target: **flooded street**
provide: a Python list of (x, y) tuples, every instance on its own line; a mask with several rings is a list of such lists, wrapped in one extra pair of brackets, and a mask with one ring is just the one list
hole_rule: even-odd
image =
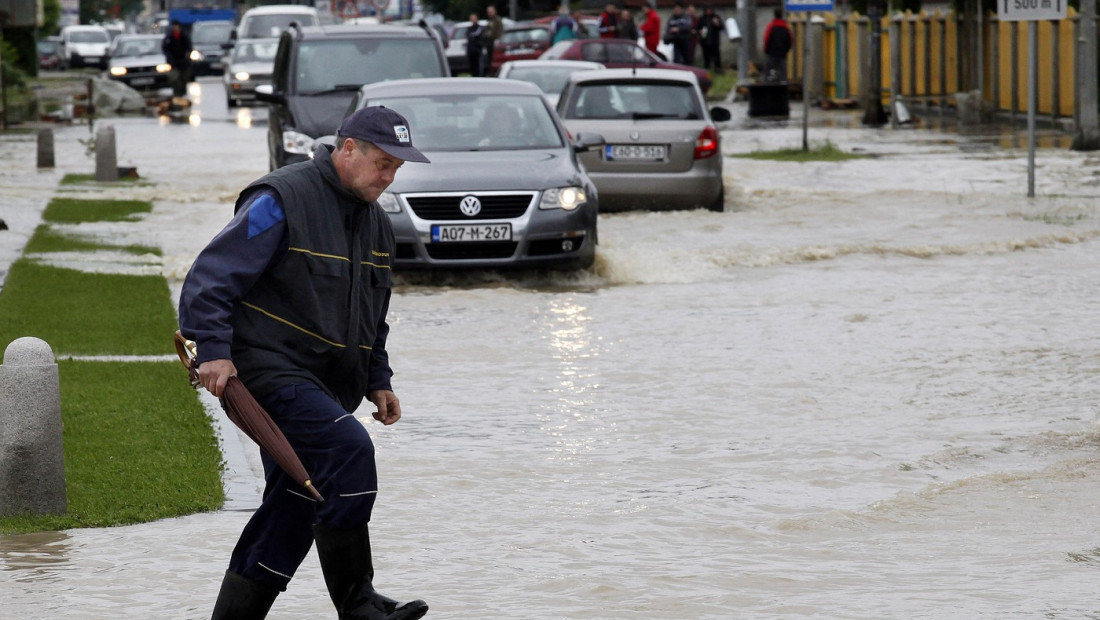
[[(726, 158), (726, 210), (601, 215), (596, 266), (581, 274), (452, 276), (436, 282), (401, 278), (391, 308), (390, 355), (405, 417), (393, 428), (366, 421), (379, 450), (380, 494), (372, 527), (378, 590), (397, 598), (424, 598), (440, 619), (974, 619), (1099, 618), (1100, 508), (1100, 334), (1096, 327), (1100, 273), (1100, 154), (1074, 153), (1061, 146), (1039, 150), (1035, 200), (1026, 195), (1026, 143), (1005, 132), (963, 135), (952, 129), (867, 129), (843, 123), (811, 123), (810, 140), (872, 157), (838, 163), (784, 163)], [(0, 537), (0, 588), (5, 618), (208, 618), (231, 548), (258, 496), (255, 450), (227, 431), (230, 501), (224, 511), (136, 526)], [(174, 124), (149, 118), (110, 119), (118, 135), (119, 165), (132, 165), (151, 184), (105, 190), (111, 195), (155, 201), (149, 218), (100, 232), (162, 246), (164, 271), (175, 294), (193, 256), (230, 217), (236, 192), (267, 170), (264, 110), (226, 110), (218, 81), (203, 81), (194, 121)], [(58, 171), (35, 172), (33, 135), (0, 138), (0, 215), (12, 227), (0, 235), (29, 235), (63, 172), (91, 172), (95, 161), (85, 154), (88, 126), (57, 129)], [(750, 122), (738, 103), (722, 137), (726, 155), (801, 145), (801, 122)], [(268, 617), (290, 619), (335, 617), (313, 552)], [(93, 195), (84, 185), (64, 195)]]

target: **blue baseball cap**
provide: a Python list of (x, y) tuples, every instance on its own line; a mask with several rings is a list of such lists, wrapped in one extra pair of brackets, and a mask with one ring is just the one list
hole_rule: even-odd
[(430, 160), (414, 147), (408, 121), (399, 113), (383, 106), (371, 106), (358, 109), (343, 120), (337, 134), (341, 138), (348, 137), (370, 142), (391, 156), (403, 160), (430, 164)]

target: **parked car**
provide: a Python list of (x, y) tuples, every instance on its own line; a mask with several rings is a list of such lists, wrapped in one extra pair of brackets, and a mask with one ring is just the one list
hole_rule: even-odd
[[(578, 162), (577, 152), (602, 143), (600, 135), (574, 134), (575, 144), (536, 86), (525, 82), (487, 78), (460, 79), (430, 79), (383, 82), (361, 87), (348, 113), (365, 106), (383, 105), (405, 115), (414, 144), (432, 161), (430, 165), (406, 164), (378, 202), (391, 218), (396, 240), (395, 268), (472, 268), (533, 267), (563, 269), (587, 268), (594, 260), (598, 206), (596, 189)], [(330, 135), (321, 143), (335, 143)]]
[(288, 29), (280, 38), (274, 65), (271, 86), (257, 88), (257, 100), (271, 104), (268, 119), (269, 166), (273, 169), (308, 158), (314, 138), (333, 132), (360, 86), (380, 81), (413, 78), (449, 76), (447, 63), (439, 37), (432, 28), (382, 25), (331, 25)]
[(235, 34), (236, 39), (277, 37), (287, 29), (292, 22), (296, 22), (303, 27), (317, 26), (320, 22), (318, 13), (316, 9), (308, 6), (288, 4), (286, 5), (270, 5), (260, 6), (247, 10), (242, 16)]
[[(469, 71), (469, 66), (467, 54), (467, 34), (473, 22), (467, 21), (455, 23), (450, 30), (446, 42), (446, 56), (451, 74), (455, 75)], [(502, 18), (502, 23), (506, 29), (516, 23), (508, 18)], [(483, 27), (489, 23), (483, 19), (478, 21)]]
[(88, 66), (102, 68), (106, 66), (106, 60), (108, 47), (111, 42), (111, 36), (104, 27), (92, 25), (71, 25), (61, 29), (60, 54), (62, 69), (77, 68)]
[(235, 26), (234, 22), (225, 20), (196, 21), (192, 26), (191, 33), (191, 38), (193, 50), (190, 57), (192, 62), (192, 72), (195, 76), (223, 74), (225, 67), (225, 58), (228, 49), (232, 47), (231, 38)]
[(230, 53), (223, 76), (223, 82), (227, 96), (227, 107), (231, 108), (241, 104), (256, 102), (256, 90), (259, 85), (271, 85), (274, 62), (279, 42), (275, 37), (267, 39), (246, 39), (238, 41)]
[(570, 75), (578, 71), (596, 70), (605, 68), (602, 64), (584, 61), (552, 60), (518, 60), (503, 63), (496, 77), (521, 80), (531, 82), (540, 88), (552, 107), (556, 107), (561, 92), (568, 80)]
[(583, 60), (602, 63), (609, 68), (652, 68), (680, 70), (694, 74), (703, 93), (707, 93), (712, 82), (709, 72), (703, 69), (664, 61), (635, 42), (623, 39), (575, 39), (556, 43), (539, 58), (546, 60)]
[(707, 112), (703, 95), (693, 75), (684, 71), (657, 69), (606, 69), (573, 73), (558, 102), (559, 115), (572, 133), (600, 131), (607, 141), (602, 149), (582, 153), (581, 160), (599, 190), (602, 211), (613, 211), (639, 208), (658, 209), (688, 209), (702, 207), (720, 212), (724, 208), (723, 167), (719, 133), (714, 123), (730, 120), (730, 112), (719, 106)]
[(550, 34), (548, 26), (534, 24), (516, 24), (506, 29), (494, 46), (490, 66), (490, 74), (495, 75), (506, 61), (536, 59), (550, 47)]
[(61, 68), (60, 47), (60, 37), (51, 36), (36, 42), (36, 50), (38, 58), (39, 69), (44, 70), (57, 70)]
[(159, 35), (124, 35), (118, 37), (114, 46), (114, 51), (108, 62), (108, 75), (110, 79), (122, 82), (138, 90), (153, 90), (170, 86), (169, 74), (172, 68), (162, 51), (161, 45), (163, 37)]

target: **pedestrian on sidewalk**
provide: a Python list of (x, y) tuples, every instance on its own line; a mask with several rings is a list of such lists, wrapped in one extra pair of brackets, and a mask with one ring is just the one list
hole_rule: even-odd
[(664, 39), (665, 43), (673, 46), (673, 57), (672, 62), (679, 64), (689, 64), (689, 47), (694, 27), (694, 23), (685, 12), (683, 4), (677, 2), (674, 6), (672, 14), (667, 23)]
[(639, 38), (639, 32), (629, 9), (623, 8), (620, 14), (620, 26), (619, 37), (637, 43)]
[(485, 48), (483, 54), (481, 76), (492, 76), (494, 72), (492, 62), (496, 43), (500, 40), (504, 32), (504, 27), (502, 18), (498, 13), (494, 5), (489, 5), (486, 9), (486, 13), (488, 21), (485, 32), (484, 39), (484, 44)]
[(276, 170), (247, 186), (237, 199), (235, 217), (197, 257), (183, 284), (179, 309), (181, 333), (197, 343), (198, 375), (203, 386), (220, 399), (230, 376), (237, 375), (286, 436), (326, 500), (321, 504), (300, 490), (298, 484), (262, 453), (266, 482), (262, 503), (245, 527), (232, 554), (212, 615), (214, 620), (264, 619), (278, 594), (284, 590), (315, 541), (330, 597), (342, 620), (415, 620), (428, 611), (420, 599), (403, 605), (375, 591), (368, 526), (378, 489), (374, 445), (364, 425), (352, 414), (367, 397), (375, 407), (374, 418), (388, 426), (402, 418), (401, 403), (390, 387), (392, 373), (386, 348), (395, 239), (388, 217), (376, 202), (405, 161), (428, 162), (414, 146), (407, 120), (385, 107), (368, 107), (351, 114), (339, 128), (335, 147), (319, 146), (310, 160)]
[(721, 74), (722, 68), (720, 54), (721, 37), (724, 31), (724, 23), (722, 19), (715, 11), (713, 7), (708, 5), (704, 8), (704, 13), (697, 23), (696, 28), (703, 55), (703, 68)]
[(787, 55), (792, 47), (793, 37), (790, 27), (783, 18), (783, 12), (781, 8), (776, 8), (773, 13), (773, 18), (766, 26), (763, 38), (765, 59), (764, 82), (787, 82)]
[[(639, 26), (639, 30), (643, 36), (646, 49), (655, 54), (659, 54), (658, 48), (661, 38), (661, 20), (659, 15), (656, 10), (656, 0), (648, 0), (645, 9), (643, 23)], [(665, 59), (663, 55), (660, 56)]]
[(469, 72), (470, 77), (479, 77), (483, 76), (482, 57), (486, 29), (480, 22), (477, 13), (472, 13), (469, 18), (471, 25), (467, 31), (466, 38), (467, 42), (466, 46), (466, 50)]

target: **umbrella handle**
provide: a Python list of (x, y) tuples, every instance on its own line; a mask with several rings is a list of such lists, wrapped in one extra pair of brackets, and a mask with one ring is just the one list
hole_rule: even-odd
[(192, 386), (197, 388), (200, 384), (197, 371), (197, 356), (195, 343), (184, 338), (178, 329), (174, 335), (174, 342), (177, 353), (183, 365), (188, 369), (190, 381)]

